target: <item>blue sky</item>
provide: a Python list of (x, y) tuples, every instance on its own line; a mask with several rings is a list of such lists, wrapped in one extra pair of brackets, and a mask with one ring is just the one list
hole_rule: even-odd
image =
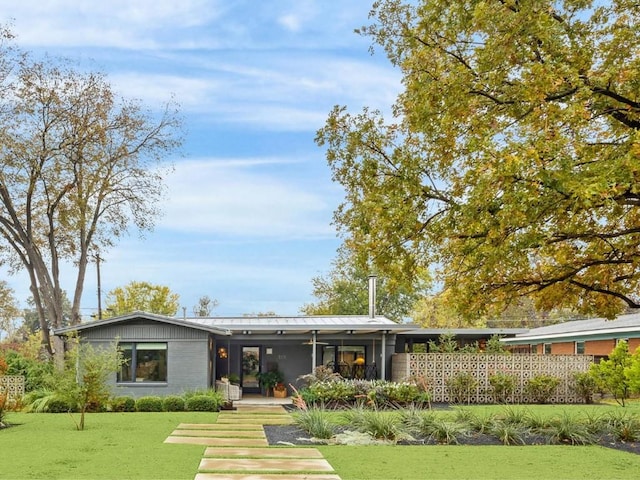
[[(84, 68), (104, 71), (120, 95), (142, 99), (149, 107), (158, 107), (173, 96), (181, 106), (186, 134), (182, 156), (166, 159), (175, 163), (175, 171), (167, 180), (169, 195), (155, 230), (141, 239), (135, 231), (107, 253), (101, 271), (103, 293), (134, 280), (166, 285), (178, 294), (189, 315), (200, 296), (207, 295), (220, 301), (215, 315), (234, 315), (270, 311), (283, 315), (297, 314), (304, 303), (312, 302), (312, 277), (327, 273), (340, 242), (331, 223), (332, 213), (343, 197), (340, 186), (332, 183), (323, 152), (312, 140), (334, 104), (347, 105), (354, 113), (366, 105), (387, 112), (400, 89), (400, 75), (379, 50), (372, 57), (368, 50), (371, 41), (352, 32), (366, 23), (372, 1), (356, 0), (227, 1), (209, 0), (114, 0), (102, 3), (91, 0), (0, 0), (0, 22), (11, 24), (18, 46), (35, 54), (67, 57)], [(88, 316), (97, 309), (95, 269), (89, 269), (83, 297), (83, 315)], [(28, 283), (22, 275), (5, 277), (21, 303), (28, 297)], [(68, 268), (63, 277), (63, 288), (72, 293), (73, 276)]]

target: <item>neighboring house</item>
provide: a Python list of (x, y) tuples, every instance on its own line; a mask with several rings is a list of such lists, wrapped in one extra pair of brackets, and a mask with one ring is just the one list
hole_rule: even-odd
[(614, 320), (608, 320), (601, 318), (567, 322), (533, 329), (510, 338), (506, 338), (502, 340), (512, 352), (525, 353), (550, 354), (580, 354), (593, 355), (596, 359), (608, 356), (620, 340), (627, 340), (631, 353), (640, 346), (640, 313), (621, 316)]
[(312, 316), (290, 317), (213, 317), (177, 318), (140, 312), (58, 329), (53, 334), (64, 337), (76, 332), (82, 340), (97, 346), (106, 345), (117, 340), (127, 362), (112, 380), (117, 389), (117, 394), (134, 396), (179, 394), (186, 391), (213, 387), (218, 379), (233, 374), (239, 376), (243, 393), (260, 393), (260, 386), (256, 377), (258, 373), (276, 369), (283, 373), (285, 384), (296, 384), (298, 376), (311, 373), (317, 365), (329, 365), (345, 377), (364, 378), (389, 378), (391, 357), (396, 351), (396, 334), (411, 329), (381, 316)]
[(420, 345), (420, 351), (429, 352), (431, 344), (438, 344), (440, 339), (444, 335), (453, 335), (460, 349), (466, 346), (478, 346), (481, 351), (483, 351), (488, 340), (493, 336), (497, 336), (501, 338), (511, 338), (518, 334), (528, 333), (528, 329), (522, 328), (455, 328), (451, 329), (435, 328), (422, 328), (418, 325), (412, 324), (405, 324), (409, 329), (403, 332), (397, 336), (396, 345), (396, 353), (410, 353), (416, 351), (416, 346)]

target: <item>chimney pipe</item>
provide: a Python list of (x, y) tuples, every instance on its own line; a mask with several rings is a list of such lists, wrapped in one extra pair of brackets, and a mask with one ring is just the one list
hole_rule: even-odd
[(369, 278), (369, 318), (374, 319), (376, 315), (376, 283), (377, 277), (374, 275), (370, 275)]

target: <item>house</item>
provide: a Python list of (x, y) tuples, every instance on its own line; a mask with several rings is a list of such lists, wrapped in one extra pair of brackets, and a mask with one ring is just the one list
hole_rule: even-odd
[(631, 352), (640, 346), (640, 313), (621, 316), (614, 320), (599, 318), (567, 322), (533, 329), (502, 340), (511, 351), (520, 353), (555, 354), (580, 354), (593, 355), (596, 360), (609, 355), (619, 340), (627, 340)]
[(177, 318), (140, 312), (58, 329), (53, 333), (64, 338), (76, 331), (80, 338), (96, 346), (107, 345), (117, 340), (126, 360), (125, 364), (112, 380), (118, 394), (135, 396), (180, 394), (186, 391), (214, 387), (215, 381), (233, 374), (238, 376), (243, 393), (261, 393), (257, 373), (278, 369), (283, 375), (285, 384), (296, 384), (298, 376), (310, 373), (317, 365), (326, 365), (348, 378), (389, 378), (391, 357), (396, 352), (396, 334), (412, 329), (381, 316), (372, 315), (352, 316), (246, 317), (213, 317)]

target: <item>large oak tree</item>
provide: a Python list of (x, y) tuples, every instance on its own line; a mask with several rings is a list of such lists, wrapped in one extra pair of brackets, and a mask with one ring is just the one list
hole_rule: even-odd
[(494, 0), (432, 0), (407, 3), (391, 0), (374, 3), (371, 24), (359, 30), (384, 49), (392, 63), (402, 70), (404, 88), (394, 106), (394, 121), (388, 122), (376, 111), (349, 114), (345, 107), (335, 107), (316, 140), (327, 148), (327, 157), (335, 179), (346, 188), (346, 200), (334, 215), (351, 248), (373, 255), (379, 270), (394, 269), (409, 275), (420, 266), (436, 267), (449, 298), (469, 316), (500, 309), (524, 295), (534, 299), (539, 310), (569, 307), (585, 313), (611, 317), (629, 307), (640, 308), (640, 6), (637, 1), (613, 0), (604, 3), (585, 0), (548, 1)]
[(15, 269), (24, 268), (29, 275), (34, 303), (39, 315), (45, 346), (53, 353), (48, 331), (62, 325), (63, 315), (62, 304), (61, 267), (64, 262), (75, 266), (71, 323), (80, 323), (80, 305), (87, 266), (92, 256), (109, 249), (133, 224), (142, 231), (152, 228), (164, 190), (163, 178), (169, 169), (163, 161), (179, 144), (179, 121), (174, 108), (168, 104), (159, 114), (149, 111), (137, 101), (120, 98), (102, 74), (78, 70), (55, 60), (33, 61), (20, 57), (14, 61), (12, 74), (6, 78), (0, 121), (0, 255)]

